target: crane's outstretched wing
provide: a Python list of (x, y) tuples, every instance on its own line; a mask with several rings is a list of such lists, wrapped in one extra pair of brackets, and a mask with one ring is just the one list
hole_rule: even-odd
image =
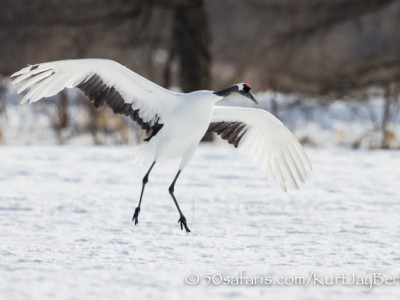
[(278, 119), (268, 112), (260, 109), (233, 107), (215, 106), (210, 126), (208, 130), (218, 134), (230, 143), (242, 150), (257, 164), (265, 171), (269, 179), (279, 183), (280, 187), (286, 192), (288, 181), (293, 188), (298, 188), (299, 183), (305, 181), (307, 174), (307, 170), (311, 170), (311, 163), (301, 145), (296, 138)]
[(22, 98), (21, 103), (30, 102), (35, 102), (43, 98), (53, 96), (66, 88), (79, 88), (92, 100), (96, 108), (106, 103), (115, 113), (125, 114), (138, 122), (143, 129), (157, 131), (162, 127), (162, 117), (178, 104), (174, 93), (148, 80), (116, 62), (111, 60), (101, 59), (77, 59), (48, 62), (26, 67), (11, 75), (14, 84), (21, 83), (16, 92), (20, 93), (27, 89), (31, 90)]

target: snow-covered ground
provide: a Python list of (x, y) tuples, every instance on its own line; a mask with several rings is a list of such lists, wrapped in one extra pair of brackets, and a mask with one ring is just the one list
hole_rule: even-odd
[[(400, 293), (400, 236), (399, 232), (400, 218), (400, 152), (382, 151), (319, 150), (307, 149), (314, 168), (308, 181), (300, 190), (286, 194), (268, 182), (261, 172), (234, 148), (217, 146), (202, 146), (177, 183), (176, 194), (193, 233), (187, 234), (177, 226), (178, 215), (167, 190), (178, 164), (170, 163), (155, 167), (146, 190), (138, 227), (130, 221), (138, 200), (142, 178), (147, 168), (136, 166), (129, 162), (130, 147), (110, 147), (2, 146), (0, 152), (0, 299), (208, 299), (243, 299), (247, 297), (278, 299), (399, 299)], [(353, 276), (364, 283), (377, 272), (375, 283), (379, 285), (382, 277), (398, 276), (396, 283), (371, 288), (361, 284), (350, 286), (332, 282), (337, 278), (350, 282)], [(308, 285), (290, 285), (295, 277), (312, 277)], [(279, 281), (276, 285), (259, 284), (262, 279), (248, 279), (256, 276)], [(256, 281), (258, 285), (235, 285), (242, 271), (242, 283)], [(233, 284), (219, 285), (223, 276)], [(312, 283), (328, 280), (329, 287)], [(205, 286), (210, 276), (216, 284)]]

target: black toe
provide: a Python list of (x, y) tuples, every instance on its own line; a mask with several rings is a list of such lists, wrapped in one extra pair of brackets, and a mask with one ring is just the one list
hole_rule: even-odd
[(178, 223), (180, 223), (181, 230), (183, 230), (184, 227), (187, 233), (191, 232), (187, 225), (186, 218), (182, 215), (181, 214), (179, 221), (178, 219)]
[(138, 216), (140, 212), (140, 207), (137, 207), (135, 210), (132, 220), (132, 222), (133, 220), (136, 226), (138, 223)]

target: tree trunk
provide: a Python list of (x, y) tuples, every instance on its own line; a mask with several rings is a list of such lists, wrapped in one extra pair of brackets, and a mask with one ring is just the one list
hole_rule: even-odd
[(211, 40), (207, 17), (203, 0), (194, 1), (191, 6), (180, 6), (175, 9), (174, 16), (174, 22), (173, 33), (178, 59), (180, 72), (179, 76), (180, 84), (184, 92), (190, 92), (199, 89), (205, 89), (209, 88), (210, 80), (210, 56), (209, 47)]
[[(210, 85), (210, 64), (211, 66), (210, 49), (211, 37), (206, 10), (203, 0), (195, 0), (191, 5), (181, 6), (177, 7), (174, 12), (173, 29), (173, 42), (175, 46), (179, 68), (179, 79), (183, 92), (189, 92), (201, 89), (208, 89)], [(213, 137), (212, 133), (207, 133), (202, 141), (212, 141)]]

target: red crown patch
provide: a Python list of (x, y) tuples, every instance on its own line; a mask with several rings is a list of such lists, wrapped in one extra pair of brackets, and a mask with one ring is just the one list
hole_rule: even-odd
[(243, 86), (246, 88), (251, 89), (250, 85), (247, 83), (243, 83)]

